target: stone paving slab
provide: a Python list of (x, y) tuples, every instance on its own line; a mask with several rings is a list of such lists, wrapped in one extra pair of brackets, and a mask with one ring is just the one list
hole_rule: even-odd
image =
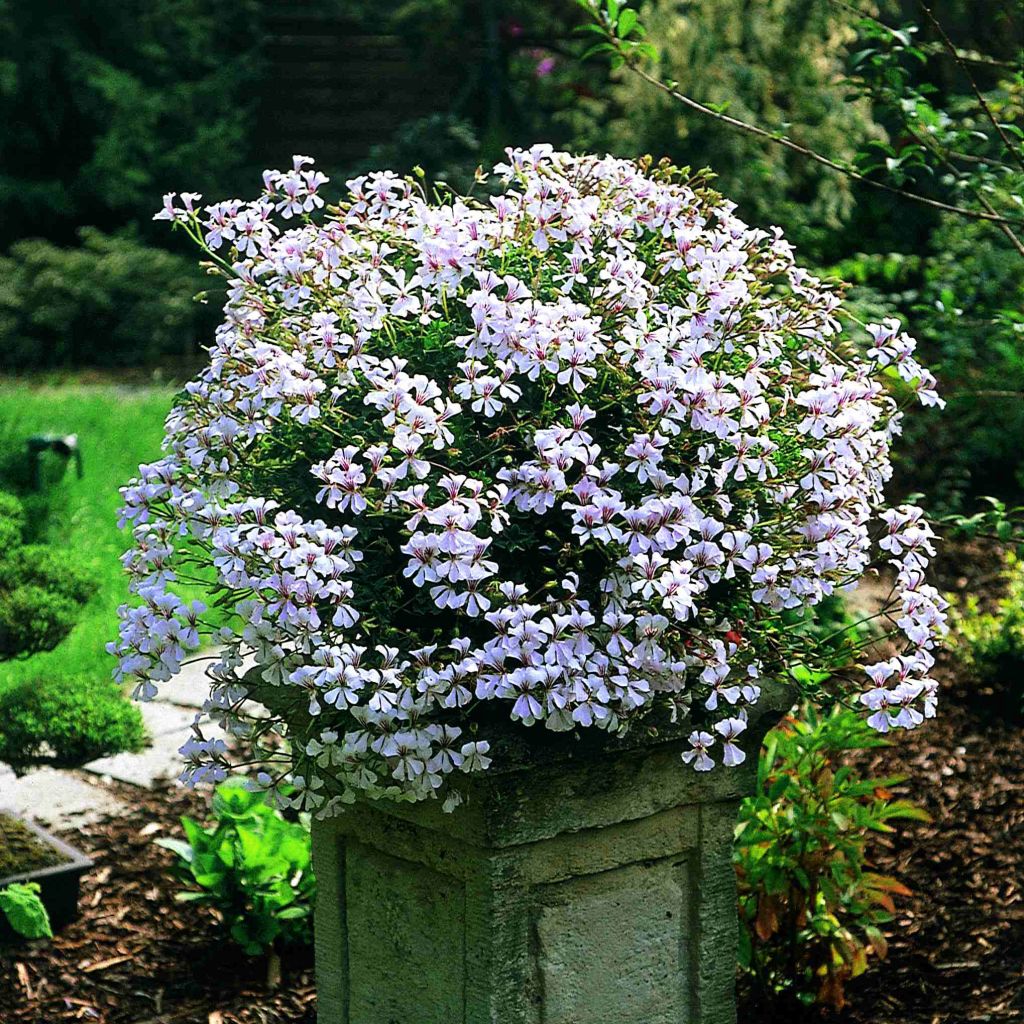
[(123, 753), (94, 760), (83, 766), (83, 771), (105, 778), (113, 779), (143, 788), (152, 789), (157, 783), (176, 778), (180, 775), (183, 765), (179, 749), (188, 737), (187, 731), (168, 733), (154, 737), (152, 745), (139, 753)]
[(179, 674), (169, 681), (160, 684), (156, 701), (200, 710), (209, 695), (210, 681), (205, 674), (205, 668), (210, 662), (208, 658), (203, 661), (185, 665)]
[(178, 707), (174, 705), (154, 700), (147, 702), (138, 702), (137, 705), (148, 733), (153, 739), (166, 735), (173, 734), (181, 736), (179, 744), (183, 743), (195, 716), (195, 709)]
[(33, 818), (43, 824), (62, 828), (75, 827), (95, 822), (106, 817), (129, 812), (129, 807), (106, 786), (77, 772), (44, 767), (12, 781), (7, 775), (0, 776), (0, 808), (6, 808), (18, 815)]

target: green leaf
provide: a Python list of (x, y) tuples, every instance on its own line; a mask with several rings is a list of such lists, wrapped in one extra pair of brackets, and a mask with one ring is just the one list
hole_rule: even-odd
[(27, 938), (31, 939), (52, 937), (52, 931), (47, 911), (40, 897), (40, 887), (37, 882), (12, 883), (0, 891), (0, 909), (5, 915), (14, 931)]
[(194, 852), (193, 847), (187, 842), (171, 838), (161, 838), (154, 841), (155, 845), (165, 848), (175, 853), (180, 859), (189, 864), (193, 862)]
[(618, 20), (617, 29), (617, 34), (620, 39), (627, 39), (632, 33), (638, 22), (638, 17), (635, 10), (628, 8), (623, 10)]

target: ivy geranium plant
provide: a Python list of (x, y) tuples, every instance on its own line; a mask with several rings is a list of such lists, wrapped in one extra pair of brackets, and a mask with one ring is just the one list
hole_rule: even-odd
[[(835, 698), (864, 705), (875, 728), (913, 727), (935, 711), (932, 646), (943, 629), (943, 600), (924, 579), (933, 536), (919, 508), (886, 505), (883, 493), (901, 417), (891, 381), (935, 404), (934, 381), (896, 321), (866, 327), (872, 343), (858, 348), (841, 323), (841, 292), (800, 268), (780, 231), (749, 228), (704, 177), (661, 164), (560, 153), (542, 145), (508, 153), (478, 197), (428, 193), (421, 183), (385, 171), (354, 179), (337, 205), (325, 205), (326, 178), (299, 155), (289, 171), (266, 171), (260, 197), (203, 205), (196, 194), (168, 195), (159, 216), (190, 235), (229, 284), (225, 315), (202, 373), (184, 389), (167, 422), (166, 453), (124, 489), (123, 522), (135, 539), (124, 559), (136, 600), (122, 607), (118, 675), (150, 699), (207, 635), (219, 643), (205, 715), (233, 732), (244, 731), (264, 766), (261, 786), (294, 785), (291, 802), (322, 815), (359, 796), (459, 800), (453, 775), (487, 769), (501, 729), (621, 733), (671, 718), (692, 726), (685, 762), (699, 772), (743, 762), (747, 710), (759, 700), (763, 683), (798, 666), (815, 687), (832, 646), (813, 644), (791, 619), (889, 559), (898, 577), (887, 615), (901, 652), (858, 675), (834, 675)], [(186, 780), (221, 779), (229, 772), (227, 744), (198, 725), (184, 748)], [(175, 587), (213, 577), (207, 604), (182, 599)], [(247, 714), (252, 697), (271, 711), (269, 718)]]

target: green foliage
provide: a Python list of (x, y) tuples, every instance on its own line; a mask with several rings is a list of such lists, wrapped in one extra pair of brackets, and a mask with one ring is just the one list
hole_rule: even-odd
[(27, 523), (23, 507), (14, 495), (0, 494), (0, 565), (0, 660), (53, 649), (71, 630), (79, 618), (82, 608), (95, 591), (95, 583), (87, 572), (76, 565), (66, 552), (58, 553), (37, 545), (25, 546), (20, 542)]
[(0, 656), (7, 658), (19, 655), (51, 650), (71, 631), (77, 619), (79, 607), (75, 601), (63, 594), (53, 592), (30, 583), (5, 594), (0, 598)]
[(860, 651), (877, 636), (877, 629), (873, 629), (871, 622), (853, 618), (840, 594), (836, 593), (825, 598), (817, 605), (807, 609), (784, 611), (779, 618), (782, 626), (795, 642), (799, 638), (803, 643), (803, 653), (796, 647), (798, 657), (804, 657), (808, 663), (826, 666), (829, 671), (810, 672), (803, 664), (798, 663), (790, 666), (790, 673), (806, 693), (821, 692), (821, 687), (830, 677), (830, 673), (846, 668), (855, 661)]
[(31, 544), (13, 548), (0, 555), (0, 593), (28, 585), (40, 587), (53, 592), (62, 593), (75, 602), (83, 604), (90, 599), (96, 590), (96, 584), (92, 574), (82, 568), (65, 552), (56, 547), (42, 544)]
[(0, 890), (0, 910), (6, 917), (12, 929), (18, 934), (30, 939), (52, 938), (52, 931), (47, 911), (40, 897), (40, 887), (37, 882), (13, 883)]
[(908, 408), (905, 426), (906, 459), (901, 472), (946, 509), (961, 511), (977, 494), (992, 493), (1006, 498), (1019, 494), (1024, 486), (1024, 401), (1024, 261), (1001, 232), (980, 223), (967, 223), (952, 214), (942, 217), (920, 255), (892, 253), (854, 256), (841, 261), (833, 270), (839, 276), (855, 283), (851, 305), (863, 321), (900, 313), (911, 325), (926, 359), (940, 377), (940, 392), (948, 403), (944, 410)]
[(263, 795), (248, 791), (243, 785), (232, 781), (216, 788), (212, 808), (215, 824), (205, 829), (188, 817), (181, 820), (187, 841), (164, 839), (157, 842), (177, 854), (179, 874), (190, 884), (189, 890), (179, 894), (177, 899), (211, 906), (216, 911), (232, 939), (249, 955), (267, 954), (280, 944), (310, 943), (312, 935), (312, 905), (316, 884), (311, 870), (308, 820), (289, 821), (267, 804)]
[(171, 402), (172, 388), (92, 384), (72, 378), (62, 383), (30, 386), (23, 382), (0, 382), (0, 486), (13, 488), (26, 482), (19, 476), (26, 466), (24, 438), (34, 433), (77, 433), (86, 471), (81, 479), (70, 471), (60, 484), (36, 493), (19, 495), (30, 516), (25, 535), (48, 545), (56, 558), (85, 571), (99, 584), (95, 596), (84, 606), (75, 628), (55, 649), (0, 664), (0, 694), (13, 687), (33, 687), (40, 680), (54, 680), (61, 688), (84, 687), (93, 692), (103, 683), (105, 709), (119, 699), (110, 682), (113, 664), (104, 646), (116, 626), (117, 608), (124, 600), (124, 576), (119, 557), (126, 545), (117, 525), (118, 487), (140, 462), (150, 461), (159, 453), (163, 422)]
[[(925, 263), (921, 300), (914, 314), (918, 333), (943, 383), (949, 406), (941, 412), (910, 417), (907, 438), (921, 450), (935, 451), (937, 444), (944, 453), (940, 468), (953, 504), (959, 492), (1010, 495), (1020, 493), (1024, 485), (1024, 261), (1001, 233), (981, 224), (966, 225), (950, 216), (940, 225), (932, 237), (932, 251)], [(925, 474), (917, 474), (921, 487), (932, 484)]]
[(467, 119), (447, 114), (437, 113), (405, 123), (395, 133), (390, 140), (373, 146), (367, 159), (350, 173), (364, 173), (386, 167), (400, 174), (411, 174), (416, 166), (420, 168), (428, 182), (444, 182), (460, 193), (468, 192), (473, 184), (474, 171), (481, 161), (481, 145), (475, 127)]
[[(835, 84), (844, 72), (843, 51), (855, 38), (851, 16), (832, 0), (766, 0), (754, 5), (742, 0), (708, 2), (662, 3), (649, 1), (617, 12), (616, 34), (623, 37), (622, 20), (629, 17), (633, 35), (645, 25), (647, 42), (625, 48), (630, 57), (648, 58), (653, 43), (657, 59), (648, 65), (654, 75), (710, 108), (788, 136), (843, 163), (853, 161), (859, 140), (884, 138), (866, 102), (849, 103)], [(580, 147), (606, 149), (620, 156), (665, 155), (679, 164), (714, 168), (723, 193), (739, 200), (743, 215), (755, 224), (780, 224), (800, 251), (819, 253), (835, 245), (834, 235), (852, 214), (854, 197), (848, 180), (798, 155), (704, 118), (624, 69), (618, 72), (584, 119), (581, 110), (573, 113)], [(602, 0), (584, 0), (584, 7), (606, 8)]]
[(48, 761), (60, 765), (78, 765), (98, 757), (127, 750), (139, 750), (145, 744), (145, 730), (137, 707), (126, 700), (117, 686), (107, 678), (92, 679), (75, 675), (47, 676), (24, 679), (13, 685), (0, 688), (0, 760), (21, 768), (37, 762)]
[(6, 369), (18, 370), (87, 365), (100, 366), (143, 366), (168, 358), (177, 359), (194, 351), (196, 339), (206, 331), (211, 314), (193, 298), (205, 286), (206, 278), (188, 259), (147, 245), (131, 234), (107, 235), (90, 227), (79, 230), (81, 245), (66, 249), (40, 239), (26, 239), (11, 246), (9, 257), (0, 257), (0, 348)]
[[(171, 399), (167, 389), (134, 389), (71, 384), (39, 388), (18, 384), (0, 388), (0, 470), (5, 485), (26, 484), (20, 475), (26, 466), (24, 438), (33, 433), (78, 433), (86, 461), (82, 480), (69, 473), (60, 486), (14, 499), (0, 491), (0, 534), (13, 516), (24, 523), (24, 533), (48, 543), (0, 548), (0, 600), (22, 586), (51, 589), (78, 603), (94, 593), (87, 604), (78, 604), (76, 625), (53, 649), (21, 656), (0, 666), (0, 760), (23, 767), (45, 760), (74, 765), (102, 755), (141, 748), (146, 738), (139, 712), (111, 681), (112, 663), (104, 648), (123, 597), (123, 573), (118, 559), (124, 544), (115, 524), (119, 482), (140, 462), (151, 458), (159, 449), (163, 420)], [(11, 615), (11, 625), (20, 625), (25, 616)]]
[(1024, 712), (1024, 598), (1024, 561), (1018, 555), (1011, 553), (1006, 556), (1002, 579), (1005, 590), (992, 609), (983, 611), (978, 595), (969, 595), (962, 600), (951, 594), (951, 621), (954, 653), (974, 679), (1006, 697), (1010, 713), (1018, 715)]
[(0, 491), (0, 553), (7, 552), (20, 545), (26, 524), (26, 518), (23, 504), (15, 495)]
[(893, 896), (909, 894), (899, 881), (867, 870), (871, 834), (892, 832), (891, 820), (928, 820), (924, 811), (906, 800), (894, 799), (889, 790), (900, 778), (864, 779), (842, 761), (845, 753), (885, 746), (887, 742), (867, 726), (860, 715), (840, 708), (821, 716), (808, 706), (798, 719), (792, 718), (768, 735), (759, 763), (757, 795), (742, 802), (735, 852), (741, 922), (740, 962), (762, 997), (805, 1004), (817, 1002), (839, 1009), (844, 1003), (844, 984), (867, 969), (869, 952), (884, 958), (887, 948), (881, 928), (894, 914)]
[(108, 228), (139, 218), (147, 221), (169, 183), (189, 179), (203, 191), (224, 193), (248, 154), (255, 85), (261, 73), (261, 4), (254, 0), (225, 4), (215, 0), (152, 0), (128, 5), (114, 0), (91, 0), (86, 4), (47, 0), (28, 5), (17, 0), (0, 0), (0, 151), (0, 245), (30, 234), (53, 238), (68, 237), (72, 226), (85, 223)]

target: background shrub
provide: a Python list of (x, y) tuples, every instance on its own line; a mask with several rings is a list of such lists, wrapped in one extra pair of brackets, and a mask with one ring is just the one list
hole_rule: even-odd
[(1004, 711), (1016, 717), (1024, 713), (1024, 562), (1015, 554), (1009, 553), (1001, 575), (1005, 592), (990, 610), (982, 610), (978, 594), (970, 594), (962, 601), (955, 595), (950, 595), (952, 606), (951, 620), (954, 653), (976, 682), (992, 689)]
[(0, 161), (0, 246), (31, 234), (67, 243), (79, 224), (93, 224), (105, 230), (151, 216), (161, 193), (187, 176), (204, 192), (227, 189), (232, 175), (248, 159), (248, 133), (255, 101), (251, 87), (260, 77), (261, 4), (256, 0), (224, 4), (217, 0), (152, 0), (127, 5), (116, 0), (92, 0), (88, 3), (42, 0), (35, 4), (0, 0)]
[(0, 259), (0, 345), (6, 369), (19, 370), (84, 365), (104, 367), (146, 365), (165, 359), (190, 358), (200, 334), (209, 334), (207, 308), (193, 300), (209, 280), (182, 256), (144, 244), (136, 235), (107, 235), (91, 227), (79, 231), (80, 245), (66, 249), (40, 239), (26, 239), (11, 246), (9, 255)]
[(0, 591), (11, 590), (21, 586), (32, 585), (62, 594), (79, 603), (85, 603), (95, 591), (96, 585), (91, 574), (76, 564), (66, 551), (42, 544), (31, 544), (13, 548), (0, 555)]
[(21, 542), (28, 521), (22, 504), (14, 495), (0, 494), (0, 639), (0, 660), (50, 650), (63, 640), (75, 625), (83, 607), (95, 591), (96, 583), (90, 574), (77, 566), (68, 552), (57, 552), (38, 545), (25, 546)]
[(125, 700), (119, 688), (109, 680), (96, 680), (80, 677), (43, 677), (25, 680), (0, 691), (0, 721), (4, 722), (0, 735), (0, 759), (20, 769), (40, 760), (62, 765), (76, 765), (110, 753), (141, 749), (146, 737), (138, 707)]
[(78, 617), (79, 604), (64, 594), (54, 593), (35, 585), (23, 585), (0, 597), (0, 657), (8, 658), (23, 654), (31, 654), (53, 649), (71, 631)]
[(21, 541), (26, 523), (25, 509), (16, 496), (5, 492), (0, 492), (0, 554), (12, 551)]
[(767, 999), (843, 1007), (845, 983), (867, 969), (869, 952), (883, 958), (888, 948), (880, 926), (890, 921), (894, 912), (893, 896), (909, 892), (899, 881), (867, 870), (871, 834), (893, 831), (888, 822), (898, 819), (929, 820), (926, 812), (906, 800), (894, 799), (888, 788), (901, 782), (901, 778), (863, 779), (841, 759), (844, 753), (888, 745), (856, 712), (838, 709), (821, 716), (807, 705), (799, 718), (789, 718), (768, 736), (759, 761), (757, 794), (742, 803), (735, 853), (741, 924), (740, 961), (754, 987)]

